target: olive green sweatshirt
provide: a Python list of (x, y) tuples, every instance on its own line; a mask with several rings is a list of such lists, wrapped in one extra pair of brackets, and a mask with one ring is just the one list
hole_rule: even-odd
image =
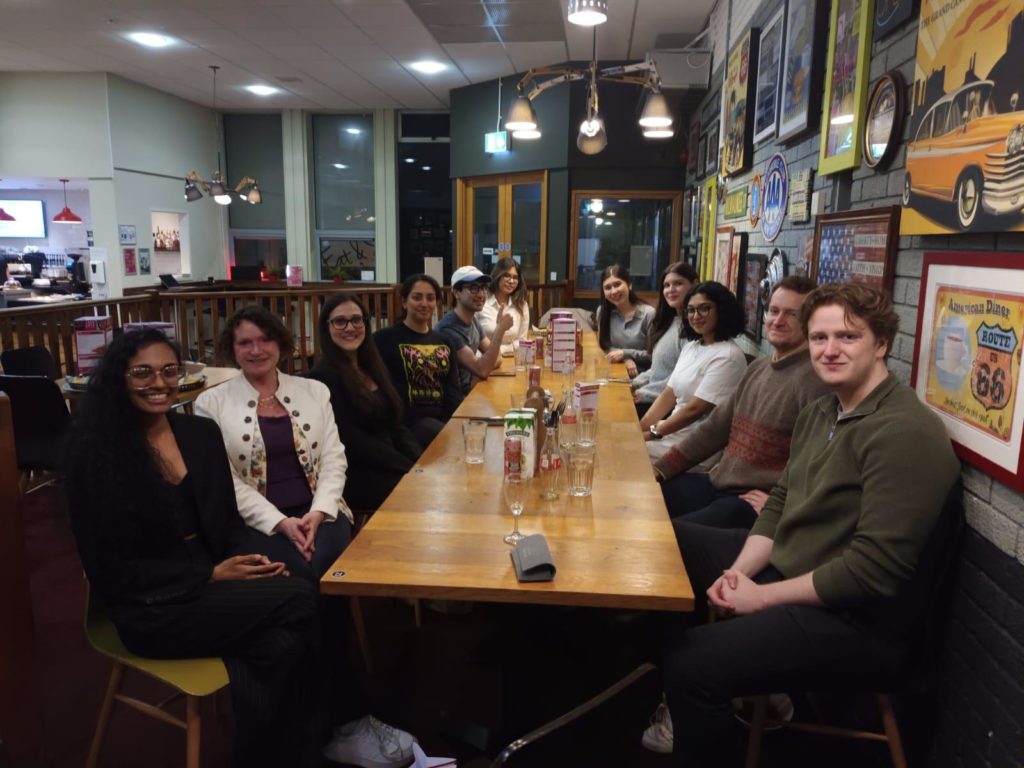
[(813, 571), (813, 584), (820, 599), (828, 606), (852, 606), (872, 599), (896, 597), (914, 572), (918, 559), (960, 470), (944, 426), (909, 387), (899, 383), (891, 374), (850, 413), (840, 414), (836, 395), (825, 396), (807, 406), (796, 420), (789, 462), (750, 533), (774, 539), (770, 562), (788, 579)]

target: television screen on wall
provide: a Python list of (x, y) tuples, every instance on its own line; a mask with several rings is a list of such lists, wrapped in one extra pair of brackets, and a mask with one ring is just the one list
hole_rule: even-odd
[(43, 200), (8, 200), (0, 199), (0, 208), (14, 220), (0, 220), (0, 238), (46, 238), (46, 221)]

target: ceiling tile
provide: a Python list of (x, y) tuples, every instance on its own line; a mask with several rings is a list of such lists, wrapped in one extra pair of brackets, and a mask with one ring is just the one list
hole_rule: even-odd
[(519, 24), (495, 26), (495, 30), (499, 38), (506, 42), (531, 42), (558, 41), (563, 39), (563, 31), (560, 23), (556, 24)]
[(428, 29), (435, 39), (441, 44), (456, 43), (479, 43), (500, 42), (492, 26), (449, 26), (429, 25)]
[(532, 67), (545, 66), (562, 63), (568, 60), (568, 52), (565, 42), (522, 42), (510, 43), (505, 47), (517, 71), (524, 72)]
[(341, 6), (342, 13), (353, 22), (364, 29), (375, 27), (404, 26), (418, 23), (417, 17), (406, 4), (393, 4), (375, 3), (371, 5), (355, 4)]
[(483, 5), (478, 2), (473, 3), (459, 2), (431, 2), (413, 5), (413, 10), (424, 24), (435, 24), (444, 26), (461, 25), (476, 26), (490, 24), (491, 20)]
[(562, 20), (562, 10), (560, 6), (550, 2), (530, 1), (532, 2), (498, 3), (485, 2), (485, 7), (494, 25), (519, 24), (548, 24), (561, 26)]
[(290, 27), (333, 27), (337, 26), (342, 27), (351, 25), (345, 16), (334, 6), (324, 3), (314, 5), (298, 5), (272, 6), (268, 8)]
[(310, 27), (296, 28), (295, 31), (303, 35), (309, 40), (329, 50), (334, 50), (337, 46), (360, 45), (372, 45), (373, 41), (361, 30), (354, 26), (343, 26), (339, 27)]
[(239, 13), (238, 8), (226, 7), (212, 7), (204, 8), (204, 15), (217, 24), (240, 32), (250, 29), (280, 29), (282, 24), (281, 19), (268, 9), (256, 7), (247, 8), (244, 13)]

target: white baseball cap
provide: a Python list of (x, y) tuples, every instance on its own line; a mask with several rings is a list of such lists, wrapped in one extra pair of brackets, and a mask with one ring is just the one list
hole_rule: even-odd
[(451, 288), (458, 288), (460, 284), (464, 283), (481, 282), (490, 282), (490, 277), (481, 272), (477, 267), (470, 265), (458, 268), (451, 274)]

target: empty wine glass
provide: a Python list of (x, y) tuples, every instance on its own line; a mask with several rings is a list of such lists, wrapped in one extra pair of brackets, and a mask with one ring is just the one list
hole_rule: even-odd
[(516, 546), (525, 536), (519, 532), (519, 519), (524, 510), (527, 491), (527, 481), (516, 475), (505, 475), (503, 486), (504, 500), (514, 518), (514, 530), (503, 537), (504, 542)]

